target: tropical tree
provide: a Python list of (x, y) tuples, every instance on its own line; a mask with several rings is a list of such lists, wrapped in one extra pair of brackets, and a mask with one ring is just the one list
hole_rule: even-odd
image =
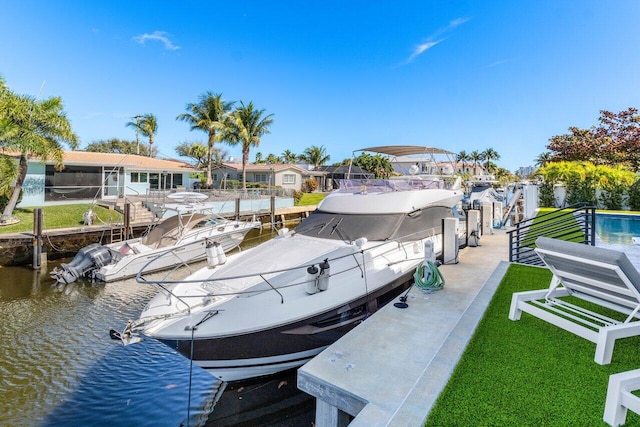
[[(139, 121), (142, 117), (141, 115), (137, 115), (132, 117), (133, 121), (130, 121), (125, 124), (125, 126), (134, 129), (136, 135), (136, 139), (135, 143), (136, 145), (136, 149), (135, 154), (141, 154), (139, 139), (141, 131), (140, 127), (140, 123)], [(104, 152), (101, 149), (100, 152)]]
[(265, 109), (255, 109), (252, 102), (246, 105), (241, 101), (239, 107), (231, 113), (225, 125), (221, 134), (221, 139), (228, 142), (232, 146), (240, 144), (242, 149), (242, 189), (246, 191), (246, 166), (249, 160), (250, 148), (259, 146), (260, 140), (263, 135), (270, 133), (269, 128), (273, 122), (272, 114), (264, 115)]
[(272, 165), (281, 163), (281, 158), (272, 153), (269, 153), (266, 158), (266, 162)]
[(202, 169), (206, 168), (208, 160), (208, 148), (203, 144), (199, 142), (190, 143), (185, 142), (178, 145), (175, 149), (176, 153), (181, 157), (186, 157), (190, 159), (189, 163), (193, 165), (195, 168)]
[(140, 121), (141, 129), (141, 133), (148, 138), (149, 146), (149, 156), (152, 157), (154, 152), (153, 146), (155, 135), (157, 134), (158, 126), (156, 117), (152, 114), (145, 114)]
[(18, 172), (17, 162), (10, 156), (6, 155), (0, 155), (0, 208), (3, 210), (11, 197), (15, 185), (13, 185), (17, 178)]
[(380, 154), (372, 155), (368, 153), (362, 153), (353, 160), (353, 164), (368, 172), (373, 173), (376, 178), (387, 178), (394, 173), (394, 169), (388, 158), (381, 155)]
[(266, 162), (266, 161), (263, 157), (262, 152), (256, 152), (255, 155), (255, 159), (253, 163), (256, 164), (265, 164)]
[(228, 117), (233, 107), (234, 102), (227, 102), (222, 99), (222, 94), (215, 94), (209, 91), (200, 96), (197, 103), (188, 103), (186, 107), (188, 113), (184, 113), (177, 116), (176, 120), (185, 121), (191, 125), (191, 130), (200, 130), (208, 133), (208, 138), (207, 144), (208, 150), (206, 168), (206, 186), (209, 188), (213, 186), (212, 171), (214, 152), (214, 143), (221, 140), (221, 134), (226, 125)]
[(101, 140), (92, 142), (85, 147), (85, 151), (92, 152), (114, 153), (121, 154), (135, 154), (148, 155), (148, 147), (144, 146), (140, 149), (136, 141), (121, 140), (117, 138), (112, 138), (108, 140)]
[(616, 114), (605, 110), (600, 111), (599, 125), (586, 129), (574, 127), (569, 127), (569, 133), (552, 137), (547, 147), (551, 151), (553, 161), (588, 161), (596, 165), (606, 165), (613, 166), (621, 164), (629, 166), (635, 171), (640, 170), (640, 117), (636, 108), (629, 108)]
[(499, 160), (500, 158), (500, 154), (492, 148), (488, 148), (482, 152), (481, 156), (485, 163), (484, 165), (487, 171), (493, 171), (496, 167), (494, 163), (492, 162), (495, 160)]
[(66, 143), (74, 150), (78, 144), (78, 138), (73, 131), (64, 111), (61, 98), (53, 97), (39, 101), (30, 96), (14, 94), (3, 85), (0, 89), (0, 119), (4, 124), (4, 130), (0, 138), (0, 146), (10, 151), (19, 153), (18, 171), (13, 191), (0, 219), (0, 223), (9, 220), (18, 201), (27, 172), (27, 159), (32, 155), (44, 161), (53, 159), (56, 169), (63, 169), (63, 148), (62, 144)]
[(474, 175), (477, 175), (477, 168), (480, 163), (483, 159), (482, 153), (481, 153), (477, 150), (473, 150), (469, 155), (469, 160), (473, 162), (474, 168)]
[(469, 153), (468, 155), (464, 149), (457, 154), (456, 155), (456, 168), (458, 164), (458, 163), (462, 163), (462, 164), (464, 168), (464, 164), (470, 160)]
[(636, 174), (632, 172), (625, 166), (619, 165), (613, 167), (601, 165), (596, 167), (595, 173), (598, 187), (600, 190), (598, 200), (605, 209), (614, 210), (621, 210), (630, 189), (636, 179)]
[(299, 159), (306, 162), (311, 165), (315, 168), (323, 165), (327, 163), (330, 159), (330, 155), (328, 155), (324, 146), (315, 146), (315, 145), (305, 149), (303, 153), (299, 157)]
[(136, 131), (136, 145), (137, 143), (136, 153), (140, 155), (139, 148), (138, 133), (148, 138), (149, 146), (148, 154), (152, 158), (154, 153), (153, 144), (158, 128), (157, 120), (154, 115), (149, 113), (149, 114), (140, 115), (133, 117), (136, 121), (127, 122), (125, 126), (134, 128)]
[(288, 149), (287, 149), (282, 153), (281, 158), (281, 160), (286, 164), (292, 164), (296, 163), (298, 159), (298, 155), (297, 155)]
[(535, 160), (535, 162), (536, 166), (540, 166), (538, 167), (544, 166), (548, 163), (553, 160), (553, 154), (549, 151), (545, 151), (537, 156)]

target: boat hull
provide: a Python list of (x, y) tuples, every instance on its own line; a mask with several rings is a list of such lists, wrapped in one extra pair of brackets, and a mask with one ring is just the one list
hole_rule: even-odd
[(371, 314), (395, 298), (413, 284), (413, 273), (407, 273), (382, 287), (375, 292), (352, 301), (347, 304), (312, 317), (278, 327), (244, 334), (222, 337), (198, 338), (196, 329), (192, 339), (172, 340), (159, 339), (163, 343), (176, 350), (218, 378), (224, 381), (236, 381), (274, 374), (281, 371), (301, 366), (362, 322)]

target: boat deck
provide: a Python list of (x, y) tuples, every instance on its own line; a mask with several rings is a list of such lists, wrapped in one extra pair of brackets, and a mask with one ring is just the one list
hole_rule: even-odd
[(401, 309), (389, 304), (298, 370), (298, 388), (316, 398), (316, 426), (415, 426), (422, 425), (436, 400), (452, 373), (508, 266), (508, 237), (505, 230), (499, 229), (492, 234), (482, 236), (479, 247), (468, 247), (460, 251), (458, 264), (443, 265), (439, 268), (446, 282), (442, 290), (428, 294), (415, 287), (409, 292), (408, 308)]

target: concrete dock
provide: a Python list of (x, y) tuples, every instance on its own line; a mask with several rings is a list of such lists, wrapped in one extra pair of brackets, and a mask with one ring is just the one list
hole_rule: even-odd
[(357, 426), (419, 426), (423, 424), (438, 396), (444, 388), (492, 297), (508, 266), (508, 237), (504, 229), (497, 229), (491, 234), (483, 235), (477, 247), (467, 247), (459, 252), (458, 263), (439, 266), (446, 282), (443, 289), (429, 294), (414, 286), (407, 300), (409, 307), (404, 309), (394, 307), (393, 303), (387, 305), (298, 370), (298, 388), (316, 398), (316, 427)]

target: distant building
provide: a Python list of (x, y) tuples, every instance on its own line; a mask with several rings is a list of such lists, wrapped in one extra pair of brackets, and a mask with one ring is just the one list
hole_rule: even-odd
[(522, 177), (527, 177), (532, 175), (536, 172), (537, 168), (538, 167), (532, 166), (528, 166), (524, 167), (519, 167), (517, 172), (517, 176), (518, 175)]

